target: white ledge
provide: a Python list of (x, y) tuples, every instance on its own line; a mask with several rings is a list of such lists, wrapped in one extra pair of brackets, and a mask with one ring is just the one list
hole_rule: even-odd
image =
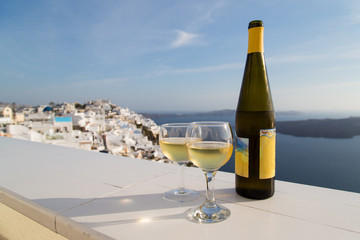
[(234, 190), (234, 174), (219, 172), (216, 177), (216, 200), (231, 210), (230, 218), (219, 224), (196, 224), (187, 220), (185, 213), (188, 209), (202, 203), (205, 191), (205, 179), (200, 169), (187, 167), (185, 179), (186, 186), (199, 191), (202, 196), (199, 200), (188, 203), (180, 203), (170, 202), (162, 199), (162, 193), (177, 186), (176, 165), (157, 163), (145, 160), (134, 159), (50, 145), (0, 137), (0, 202), (10, 207), (53, 231), (71, 239), (142, 239), (150, 237), (156, 239), (193, 239), (205, 238), (209, 239), (230, 238), (255, 239), (360, 239), (360, 194), (280, 181), (276, 181), (276, 192), (272, 198), (259, 201), (246, 199), (237, 195)]

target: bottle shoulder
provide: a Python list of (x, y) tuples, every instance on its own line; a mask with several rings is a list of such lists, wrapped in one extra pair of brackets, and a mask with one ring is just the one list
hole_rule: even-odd
[(276, 122), (275, 115), (274, 111), (236, 111), (235, 126), (236, 136), (247, 137), (259, 137), (260, 130), (268, 129), (272, 129), (276, 128)]
[(244, 71), (237, 109), (239, 110), (252, 111), (269, 111), (273, 110), (273, 106), (272, 99), (268, 77), (265, 62), (264, 57), (262, 53), (252, 53), (248, 55)]

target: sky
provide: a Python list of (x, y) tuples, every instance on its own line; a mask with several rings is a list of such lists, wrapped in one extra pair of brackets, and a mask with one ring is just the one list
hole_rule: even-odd
[(198, 0), (96, 0), (31, 0), (0, 1), (0, 102), (36, 105), (66, 102), (84, 103), (88, 100), (108, 99), (116, 105), (140, 112), (166, 112), (207, 111), (225, 109), (236, 109), (246, 59), (248, 35), (247, 28), (250, 20), (261, 19), (264, 23), (264, 46), (267, 69), (275, 110), (360, 112), (360, 1), (356, 0)]

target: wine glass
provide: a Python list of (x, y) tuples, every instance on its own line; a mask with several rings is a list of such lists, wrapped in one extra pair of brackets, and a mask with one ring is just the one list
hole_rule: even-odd
[(164, 193), (163, 196), (165, 199), (180, 202), (186, 202), (195, 200), (199, 197), (199, 193), (195, 191), (184, 188), (184, 179), (183, 175), (184, 169), (184, 165), (189, 162), (187, 151), (185, 145), (185, 136), (188, 125), (187, 123), (169, 123), (167, 124), (162, 124), (160, 130), (159, 141), (160, 147), (164, 155), (169, 159), (179, 165), (178, 172), (178, 188), (169, 191)]
[(189, 124), (186, 135), (186, 146), (190, 160), (198, 167), (202, 169), (205, 174), (207, 187), (206, 190), (206, 198), (203, 204), (195, 208), (188, 211), (188, 217), (193, 221), (201, 223), (211, 223), (220, 222), (226, 219), (230, 216), (230, 210), (220, 205), (216, 204), (214, 192), (214, 178), (218, 169), (226, 163), (231, 157), (233, 150), (232, 140), (233, 141), (232, 131), (229, 122), (195, 122)]

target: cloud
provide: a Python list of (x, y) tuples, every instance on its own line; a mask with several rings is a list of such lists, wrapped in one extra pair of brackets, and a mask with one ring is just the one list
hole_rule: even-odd
[(167, 75), (187, 74), (200, 73), (217, 72), (221, 71), (234, 70), (242, 69), (244, 67), (244, 63), (228, 63), (226, 64), (208, 66), (196, 68), (192, 68), (174, 69), (161, 70), (150, 72), (142, 76), (143, 77), (149, 77)]
[(277, 89), (276, 92), (279, 93), (293, 93), (297, 92), (301, 93), (305, 93), (309, 91), (324, 91), (328, 89), (331, 89), (336, 92), (343, 88), (348, 90), (353, 89), (359, 89), (360, 85), (360, 82), (353, 80), (349, 79), (351, 80), (347, 82), (326, 83), (325, 83), (313, 85), (309, 85), (301, 87), (295, 86), (297, 87), (289, 88)]
[(344, 111), (359, 112), (359, 107), (358, 103), (360, 99), (358, 92), (360, 86), (360, 82), (355, 79), (348, 82), (329, 83), (331, 84), (326, 83), (314, 85), (310, 85), (301, 87), (295, 86), (297, 87), (278, 89), (272, 89), (274, 102), (277, 109), (287, 110), (312, 111), (316, 110), (321, 112), (328, 111), (334, 112), (339, 110)]
[(317, 61), (329, 58), (329, 54), (325, 54), (303, 53), (294, 53), (292, 54), (278, 55), (270, 57), (266, 59), (268, 64), (275, 64), (294, 63), (304, 62), (313, 61)]
[(350, 11), (350, 19), (349, 23), (352, 24), (359, 24), (360, 22), (360, 12), (359, 14), (360, 9), (360, 5), (357, 1), (355, 5), (355, 3), (351, 3), (350, 7), (349, 5)]
[(226, 1), (214, 1), (216, 2), (210, 5), (207, 1), (205, 5), (202, 4), (193, 8), (197, 9), (196, 13), (197, 13), (195, 18), (192, 18), (190, 22), (183, 27), (187, 30), (186, 31), (178, 30), (174, 31), (177, 33), (177, 38), (170, 44), (171, 48), (176, 48), (196, 44), (198, 44), (200, 39), (203, 36), (191, 32), (196, 32), (200, 29), (209, 24), (213, 23), (215, 20), (213, 15), (220, 9), (226, 5)]
[(220, 0), (217, 0), (213, 1), (205, 1), (204, 3), (197, 5), (196, 10), (197, 8), (196, 17), (190, 20), (192, 21), (188, 24), (186, 29), (188, 29), (192, 31), (196, 31), (207, 25), (213, 23), (216, 19), (216, 15), (220, 12), (218, 11), (228, 5), (228, 1), (227, 0), (223, 0), (219, 1)]
[(186, 32), (185, 31), (177, 30), (176, 32), (178, 36), (177, 37), (173, 42), (171, 45), (172, 48), (176, 48), (185, 46), (193, 44), (197, 42), (197, 41), (200, 37), (200, 35)]
[(124, 77), (120, 78), (108, 78), (92, 80), (78, 81), (70, 83), (70, 85), (74, 86), (75, 87), (81, 87), (79, 86), (86, 87), (90, 87), (107, 85), (112, 84), (121, 83), (130, 80), (130, 78)]

